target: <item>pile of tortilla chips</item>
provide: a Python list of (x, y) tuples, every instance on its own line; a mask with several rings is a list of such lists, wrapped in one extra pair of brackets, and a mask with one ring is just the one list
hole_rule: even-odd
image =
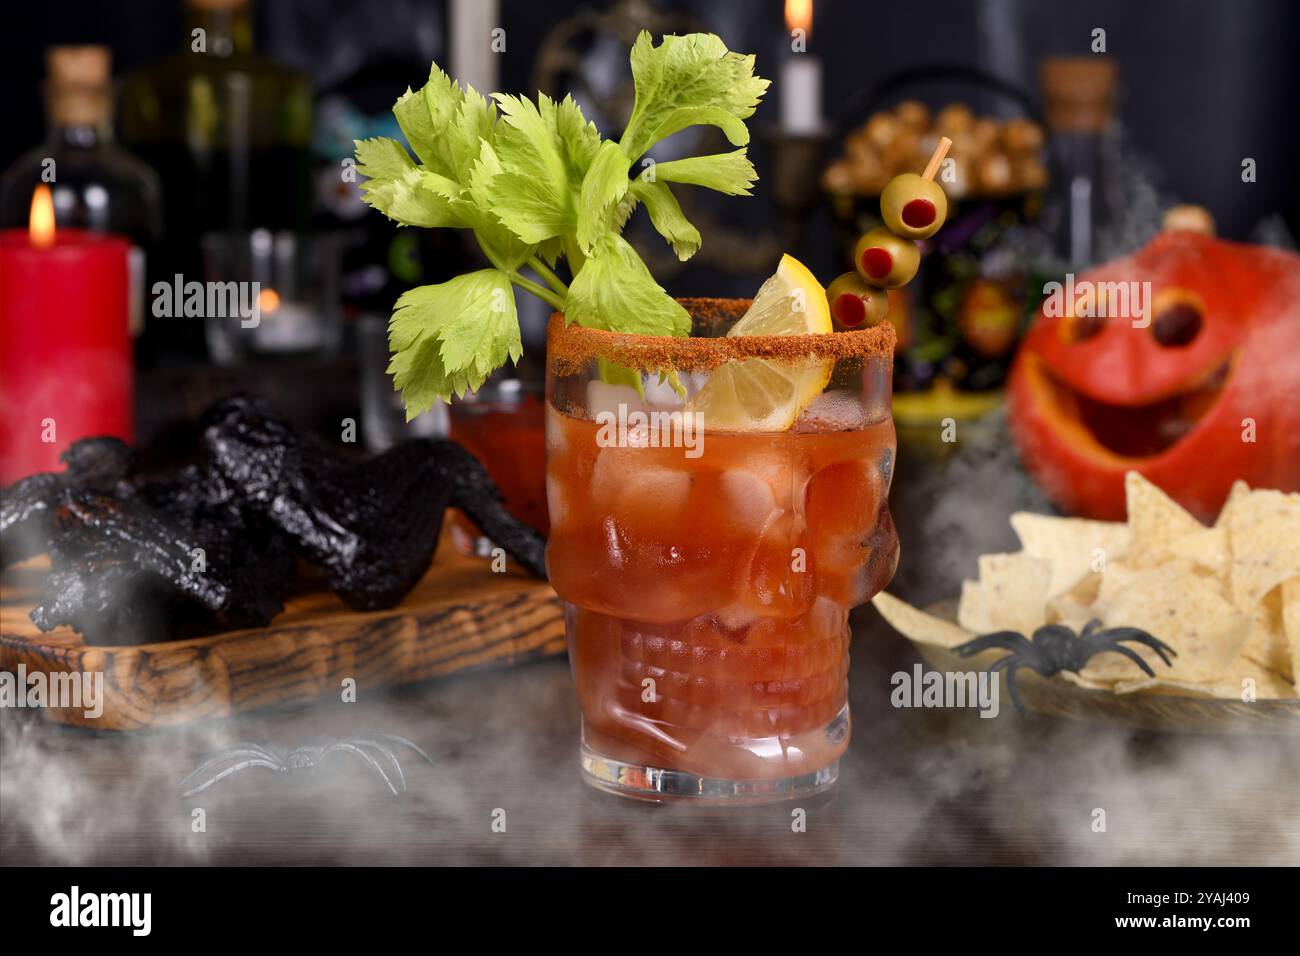
[(1146, 630), (1178, 651), (1169, 668), (1150, 650), (1130, 643), (1158, 675), (1151, 679), (1130, 659), (1115, 653), (1099, 653), (1077, 676), (1065, 671), (1061, 676), (1081, 686), (1123, 694), (1141, 691), (1202, 697), (1249, 699), (1295, 699), (1300, 668), (1300, 494), (1251, 489), (1238, 481), (1213, 526), (1207, 528), (1139, 474), (1131, 472), (1126, 476), (1127, 524), (1019, 513), (1010, 519), (1024, 549), (1010, 554), (987, 554), (978, 559), (979, 580), (964, 582), (956, 626), (910, 607), (884, 593), (874, 603), (892, 625), (913, 640), (950, 647), (983, 633), (1011, 629), (1029, 637), (1042, 624), (1063, 623), (1077, 631), (1095, 617), (1107, 627), (1132, 626)]

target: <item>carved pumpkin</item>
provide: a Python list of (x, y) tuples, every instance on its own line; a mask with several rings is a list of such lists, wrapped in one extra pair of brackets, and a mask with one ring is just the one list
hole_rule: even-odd
[(1102, 265), (1078, 277), (1076, 285), (1106, 301), (1133, 287), (1108, 284), (1150, 281), (1145, 317), (1115, 316), (1121, 303), (1109, 305), (1110, 318), (1087, 314), (1086, 299), (1057, 317), (1050, 299), (1044, 303), (1016, 358), (1008, 388), (1011, 429), (1027, 469), (1058, 505), (1071, 513), (1112, 520), (1124, 518), (1124, 472), (1135, 469), (1205, 520), (1214, 518), (1236, 478), (1255, 486), (1300, 491), (1300, 256), (1275, 249), (1232, 243), (1187, 231), (1162, 232), (1134, 255)]

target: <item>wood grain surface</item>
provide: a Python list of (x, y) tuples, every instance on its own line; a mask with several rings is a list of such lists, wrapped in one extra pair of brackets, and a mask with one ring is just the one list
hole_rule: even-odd
[(344, 679), (354, 678), (358, 689), (400, 685), (466, 669), (495, 666), (564, 653), (563, 605), (550, 587), (521, 571), (493, 572), (488, 561), (462, 556), (445, 535), (430, 571), (397, 608), (365, 613), (350, 610), (330, 591), (318, 588), (294, 595), (270, 626), (166, 643), (111, 647), (87, 646), (69, 627), (42, 634), (29, 618), (44, 572), (35, 562), (5, 573), (0, 600), (0, 670), (53, 673), (103, 672), (105, 706), (99, 718), (87, 718), (82, 708), (48, 709), (52, 720), (104, 730), (129, 730), (180, 724), (275, 705), (306, 702), (326, 693), (341, 693)]

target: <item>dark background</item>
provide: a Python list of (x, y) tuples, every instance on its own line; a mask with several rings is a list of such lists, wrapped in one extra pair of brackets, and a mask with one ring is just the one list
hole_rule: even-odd
[[(922, 3), (867, 3), (860, 0), (818, 0), (810, 50), (824, 61), (824, 112), (843, 123), (866, 118), (873, 89), (897, 71), (927, 64), (965, 64), (1006, 77), (1036, 96), (1035, 63), (1048, 54), (1087, 54), (1092, 29), (1105, 28), (1109, 53), (1121, 63), (1121, 118), (1126, 146), (1148, 162), (1162, 197), (1209, 206), (1226, 238), (1248, 239), (1264, 218), (1279, 212), (1294, 235), (1300, 232), (1300, 189), (1291, 160), (1300, 150), (1294, 115), (1300, 81), (1300, 5), (1289, 0), (1096, 0), (1069, 3), (1026, 0), (928, 0)], [(363, 70), (375, 73), (376, 110), (384, 109), (405, 85), (423, 82), (430, 58), (446, 62), (446, 4), (440, 0), (263, 0), (254, 4), (258, 50), (312, 74), (319, 95)], [(176, 49), (184, 33), (180, 0), (61, 1), (8, 6), (8, 26), (0, 38), (6, 106), (0, 168), (42, 139), (45, 124), (39, 90), (43, 47), (55, 43), (98, 42), (112, 47), (116, 76)], [(785, 40), (781, 0), (660, 1), (656, 8), (691, 15), (737, 50), (756, 52), (761, 75), (776, 77)], [(501, 64), (501, 88), (532, 92), (534, 53), (548, 30), (563, 18), (609, 4), (566, 0), (503, 0), (501, 17), (509, 43)], [(760, 189), (758, 203), (728, 204), (726, 213), (756, 220), (773, 216), (769, 195)], [(758, 130), (777, 123), (777, 97), (772, 95), (752, 122)], [(818, 266), (832, 252), (813, 227), (806, 253)], [(718, 282), (692, 268), (679, 281), (683, 293)], [(1258, 160), (1258, 182), (1242, 184), (1239, 164), (1246, 155)], [(1004, 101), (974, 99), (978, 108), (1019, 111)], [(761, 176), (768, 170), (761, 141), (753, 153)]]

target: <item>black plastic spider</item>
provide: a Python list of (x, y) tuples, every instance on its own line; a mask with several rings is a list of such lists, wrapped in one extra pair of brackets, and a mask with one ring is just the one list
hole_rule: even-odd
[[(180, 782), (182, 796), (191, 796), (205, 790), (222, 779), (245, 769), (260, 767), (278, 772), (301, 775), (314, 772), (325, 757), (333, 753), (351, 753), (358, 757), (381, 778), (394, 796), (407, 792), (405, 776), (393, 747), (404, 746), (413, 750), (432, 765), (433, 761), (424, 750), (410, 740), (392, 734), (361, 734), (342, 739), (313, 738), (287, 752), (273, 746), (242, 742), (227, 750), (208, 758)], [(391, 767), (392, 775), (384, 768)]]
[(1100, 630), (1101, 620), (1091, 619), (1077, 636), (1068, 626), (1061, 624), (1046, 625), (1036, 629), (1031, 640), (1014, 631), (1000, 631), (979, 636), (953, 649), (963, 657), (969, 657), (991, 648), (1002, 648), (1012, 652), (989, 667), (989, 672), (1006, 671), (1008, 691), (1017, 710), (1023, 717), (1025, 709), (1020, 698), (1015, 675), (1020, 668), (1028, 667), (1046, 678), (1063, 671), (1079, 672), (1093, 656), (1107, 651), (1120, 653), (1131, 659), (1149, 676), (1154, 677), (1154, 672), (1144, 659), (1130, 648), (1121, 645), (1121, 641), (1133, 641), (1153, 649), (1166, 666), (1172, 666), (1170, 656), (1178, 656), (1175, 650), (1146, 631), (1133, 627), (1123, 627)]

